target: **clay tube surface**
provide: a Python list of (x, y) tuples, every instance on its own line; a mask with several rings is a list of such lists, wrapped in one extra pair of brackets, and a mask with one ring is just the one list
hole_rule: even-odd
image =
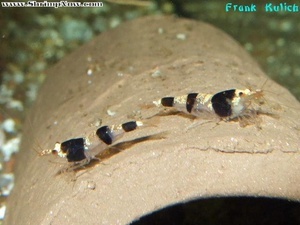
[[(255, 62), (236, 41), (223, 32), (205, 23), (170, 17), (147, 17), (126, 23), (101, 35), (69, 55), (48, 71), (48, 78), (41, 89), (38, 99), (29, 116), (27, 125), (24, 130), (22, 150), (18, 156), (15, 187), (9, 201), (5, 225), (28, 224), (127, 224), (141, 216), (168, 205), (193, 199), (216, 196), (234, 196), (238, 195), (280, 197), (296, 200), (300, 199), (300, 172), (299, 138), (300, 134), (299, 103), (287, 90), (270, 80), (262, 87), (268, 78)], [(34, 150), (52, 148), (57, 140), (61, 142), (71, 138), (84, 136), (97, 129), (91, 125), (98, 119), (107, 125), (118, 124), (137, 118), (142, 120), (161, 112), (164, 108), (144, 106), (151, 105), (153, 101), (166, 96), (178, 96), (190, 93), (217, 93), (221, 91), (235, 88), (242, 89), (250, 89), (264, 88), (264, 110), (277, 116), (259, 115), (259, 126), (253, 125), (241, 127), (238, 121), (222, 122), (195, 120), (176, 114), (161, 117), (146, 128), (131, 132), (122, 137), (122, 141), (131, 140), (148, 135), (169, 131), (165, 138), (140, 142), (106, 160), (75, 174), (64, 174), (56, 175), (61, 166), (67, 160), (51, 156), (39, 157)]]

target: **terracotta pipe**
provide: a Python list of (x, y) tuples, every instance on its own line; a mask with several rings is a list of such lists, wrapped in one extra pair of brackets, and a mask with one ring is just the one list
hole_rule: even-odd
[[(36, 103), (28, 117), (28, 122), (24, 130), (22, 150), (18, 156), (15, 187), (9, 199), (5, 224), (127, 224), (146, 214), (175, 203), (207, 197), (244, 195), (251, 196), (281, 197), (293, 200), (300, 200), (300, 189), (299, 138), (300, 134), (299, 103), (288, 91), (269, 79), (244, 49), (225, 33), (205, 23), (171, 17), (158, 17), (152, 16), (125, 23), (115, 29), (102, 34), (65, 58), (48, 71), (48, 78), (41, 89)], [(121, 142), (167, 131), (164, 138), (141, 141), (130, 146), (118, 154), (77, 173), (67, 173), (56, 175), (66, 160), (52, 156), (39, 157), (35, 151), (54, 147), (55, 142), (86, 135), (95, 130), (90, 124), (101, 120), (103, 125), (119, 124), (134, 119), (144, 119), (161, 112), (162, 108), (148, 107), (153, 101), (165, 96), (178, 96), (193, 92), (214, 93), (233, 88), (264, 88), (264, 108), (277, 116), (259, 115), (260, 126), (252, 125), (241, 127), (238, 122), (192, 120), (187, 117), (173, 114), (149, 121), (149, 125), (124, 135)]]

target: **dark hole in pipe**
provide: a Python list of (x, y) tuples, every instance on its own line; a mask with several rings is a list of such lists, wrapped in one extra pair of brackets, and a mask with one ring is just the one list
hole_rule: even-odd
[(156, 211), (150, 214), (145, 215), (130, 224), (133, 225), (196, 225), (200, 224), (211, 225), (224, 225), (222, 224), (238, 225), (300, 225), (300, 202), (292, 201), (284, 199), (261, 197), (215, 197), (217, 198), (201, 199), (195, 200), (183, 203), (179, 203)]

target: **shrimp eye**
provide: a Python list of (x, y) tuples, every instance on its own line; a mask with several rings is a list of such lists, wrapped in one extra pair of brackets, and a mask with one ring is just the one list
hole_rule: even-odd
[(52, 150), (52, 154), (55, 155), (59, 154), (58, 153), (57, 150)]
[(243, 92), (239, 92), (239, 96), (242, 96), (244, 93)]

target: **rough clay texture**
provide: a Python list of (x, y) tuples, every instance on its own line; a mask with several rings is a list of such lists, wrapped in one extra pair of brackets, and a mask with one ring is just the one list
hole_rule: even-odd
[[(217, 124), (213, 121), (196, 125), (192, 125), (202, 120), (195, 121), (179, 115), (162, 116), (158, 119), (150, 121), (150, 125), (124, 136), (121, 141), (132, 140), (146, 135), (169, 131), (163, 139), (151, 140), (138, 143), (108, 159), (74, 175), (69, 173), (55, 176), (65, 159), (57, 159), (53, 156), (39, 157), (34, 150), (45, 148), (52, 148), (55, 142), (87, 134), (97, 129), (92, 124), (100, 118), (103, 124), (118, 124), (132, 119), (147, 118), (161, 111), (161, 108), (148, 107), (153, 101), (165, 96), (174, 96), (194, 92), (213, 93), (232, 88), (261, 88), (267, 78), (253, 59), (233, 40), (221, 31), (204, 23), (170, 17), (147, 17), (126, 23), (115, 29), (102, 34), (61, 61), (48, 72), (49, 78), (42, 88), (38, 99), (28, 119), (30, 121), (24, 132), (24, 140), (17, 167), (16, 186), (10, 198), (5, 224), (53, 224), (126, 224), (145, 214), (174, 203), (212, 196), (246, 195), (257, 196), (273, 196), (300, 200), (300, 191), (299, 136), (300, 132), (299, 111), (300, 105), (289, 92), (270, 80), (263, 86), (266, 102), (264, 106), (266, 110), (276, 114), (278, 118), (261, 115), (261, 130), (254, 126), (240, 127), (238, 122), (221, 122)], [(87, 73), (88, 69), (94, 70), (90, 77)], [(180, 39), (180, 34), (185, 34), (185, 40)], [(116, 114), (109, 116), (107, 110)]]

